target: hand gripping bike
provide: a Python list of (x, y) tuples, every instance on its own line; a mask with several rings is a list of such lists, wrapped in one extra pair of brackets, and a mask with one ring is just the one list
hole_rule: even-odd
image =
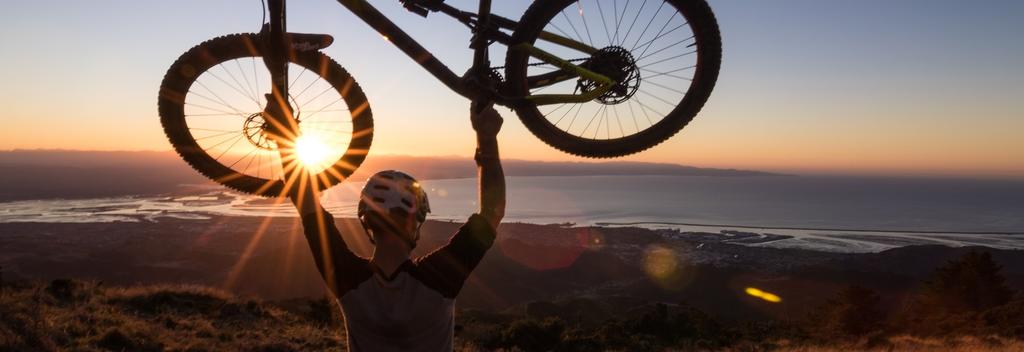
[[(437, 13), (453, 18), (472, 30), (473, 66), (460, 77), (365, 0), (337, 1), (456, 93), (473, 100), (488, 100), (513, 109), (527, 128), (545, 143), (574, 155), (599, 158), (623, 156), (651, 148), (676, 134), (700, 111), (715, 86), (721, 61), (721, 38), (715, 17), (705, 0), (538, 0), (516, 21), (491, 13), (491, 0), (480, 0), (477, 12), (462, 11), (439, 0), (399, 0), (406, 9), (421, 16)], [(320, 51), (334, 42), (330, 35), (290, 33), (286, 31), (285, 0), (268, 0), (263, 28), (259, 33), (230, 34), (205, 41), (186, 52), (169, 68), (160, 87), (159, 112), (166, 135), (180, 156), (203, 175), (236, 190), (267, 196), (279, 196), (286, 185), (282, 160), (300, 159), (319, 180), (318, 188), (327, 188), (344, 180), (362, 163), (371, 145), (373, 130), (372, 113), (361, 87), (344, 68)], [(487, 48), (496, 43), (507, 47), (505, 62), (500, 66), (490, 65)]]

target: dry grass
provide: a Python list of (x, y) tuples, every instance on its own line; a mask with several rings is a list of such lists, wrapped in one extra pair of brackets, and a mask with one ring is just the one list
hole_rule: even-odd
[[(107, 288), (95, 282), (56, 281), (46, 284), (27, 284), (5, 288), (0, 295), (0, 351), (302, 351), (344, 351), (344, 330), (335, 306), (327, 301), (303, 300), (273, 304), (240, 297), (209, 287), (177, 285), (157, 285)], [(783, 351), (806, 352), (861, 351), (902, 351), (923, 352), (956, 351), (969, 352), (1024, 351), (1024, 341), (996, 337), (924, 338), (897, 336), (888, 338), (876, 337), (849, 344), (838, 343), (832, 346), (809, 345), (805, 342), (782, 341), (766, 342), (739, 342), (728, 349), (734, 351)], [(455, 340), (457, 351), (483, 351), (464, 336)], [(676, 346), (667, 350), (690, 350)]]
[(64, 350), (87, 351), (103, 350), (126, 351), (258, 351), (341, 350), (344, 338), (342, 328), (320, 323), (306, 316), (255, 300), (243, 299), (215, 289), (192, 286), (145, 286), (126, 288), (104, 288), (96, 283), (72, 281), (64, 283), (26, 286), (14, 289), (8, 288), (0, 299), (0, 351), (49, 351)]
[(1016, 352), (1024, 351), (1024, 341), (1007, 339), (998, 337), (981, 338), (968, 336), (944, 339), (932, 338), (922, 338), (910, 336), (895, 336), (880, 342), (873, 343), (873, 347), (868, 347), (868, 343), (864, 341), (856, 344), (845, 346), (789, 346), (785, 343), (780, 343), (777, 351), (798, 352), (883, 351), (929, 352)]

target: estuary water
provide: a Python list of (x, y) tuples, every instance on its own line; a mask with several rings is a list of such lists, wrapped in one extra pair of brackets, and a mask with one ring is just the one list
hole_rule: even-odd
[[(676, 176), (560, 176), (552, 177), (509, 177), (506, 222), (615, 226), (637, 226), (686, 232), (744, 231), (774, 240), (752, 241), (749, 245), (816, 249), (828, 251), (869, 252), (913, 244), (982, 245), (1024, 249), (1024, 182), (998, 181), (895, 179), (791, 176), (716, 177)], [(38, 200), (0, 203), (0, 222), (76, 222), (159, 221), (163, 218), (204, 219), (216, 216), (296, 216), (289, 203), (234, 193), (212, 186), (205, 192), (155, 197), (129, 197), (73, 200)], [(460, 221), (476, 210), (476, 179), (471, 179), (423, 180), (431, 201), (431, 219)], [(345, 183), (331, 189), (324, 197), (324, 205), (338, 217), (352, 217), (361, 183)]]

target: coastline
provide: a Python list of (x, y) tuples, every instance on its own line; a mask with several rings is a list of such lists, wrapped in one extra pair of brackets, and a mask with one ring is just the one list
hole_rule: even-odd
[[(1024, 249), (1024, 233), (1009, 231), (969, 231), (973, 221), (949, 230), (920, 228), (912, 221), (907, 224), (894, 223), (881, 228), (875, 224), (858, 225), (847, 218), (834, 224), (812, 221), (812, 226), (785, 226), (796, 219), (783, 219), (778, 226), (750, 225), (760, 222), (749, 218), (729, 219), (711, 212), (709, 217), (695, 217), (692, 211), (705, 211), (700, 207), (677, 211), (663, 210), (655, 214), (646, 214), (644, 209), (621, 210), (599, 207), (584, 207), (579, 201), (555, 194), (554, 204), (544, 209), (512, 208), (507, 213), (506, 222), (544, 223), (569, 222), (577, 225), (614, 228), (637, 227), (668, 233), (680, 237), (697, 237), (755, 247), (788, 248), (847, 253), (875, 253), (895, 248), (916, 245), (979, 246), (1003, 249)], [(185, 220), (205, 221), (223, 216), (260, 218), (267, 217), (292, 218), (296, 216), (291, 206), (276, 200), (227, 192), (219, 189), (199, 187), (192, 192), (165, 195), (157, 197), (137, 196), (104, 198), (0, 202), (0, 224), (21, 222), (42, 223), (154, 222), (175, 218)], [(446, 209), (448, 213), (431, 214), (431, 218), (443, 221), (460, 220), (472, 212), (471, 199), (472, 188), (462, 187), (466, 180), (425, 181), (439, 210)], [(355, 209), (352, 200), (357, 192), (356, 186), (335, 188), (324, 198), (325, 206), (337, 217), (354, 217)], [(513, 204), (529, 204), (530, 200), (518, 199)]]
[[(1004, 266), (1010, 286), (1024, 289), (1024, 251), (981, 247), (909, 246), (872, 253), (844, 253), (764, 246), (761, 237), (742, 234), (691, 233), (630, 227), (568, 227), (563, 224), (542, 225), (511, 222), (500, 225), (498, 239), (459, 296), (460, 307), (503, 310), (533, 301), (578, 297), (632, 297), (652, 301), (677, 301), (681, 298), (702, 309), (725, 316), (744, 317), (771, 316), (802, 313), (845, 285), (856, 284), (895, 294), (915, 288), (936, 266), (974, 249), (990, 252)], [(0, 223), (0, 261), (5, 279), (96, 279), (112, 284), (159, 283), (190, 283), (224, 288), (234, 292), (269, 299), (285, 299), (295, 297), (322, 297), (326, 292), (308, 252), (297, 218), (212, 216), (208, 219), (162, 218), (158, 221), (91, 223)], [(422, 240), (413, 255), (421, 255), (444, 244), (462, 221), (428, 221), (423, 227)], [(337, 224), (354, 252), (367, 257), (373, 250), (354, 219), (336, 218)], [(757, 287), (783, 296), (783, 304), (767, 305), (752, 300), (742, 292), (747, 287)]]

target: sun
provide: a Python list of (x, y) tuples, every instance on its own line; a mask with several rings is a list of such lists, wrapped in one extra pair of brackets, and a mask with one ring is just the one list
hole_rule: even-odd
[(295, 151), (297, 159), (307, 168), (314, 169), (324, 164), (330, 154), (330, 150), (327, 146), (321, 139), (314, 135), (305, 134), (297, 138), (295, 145)]

